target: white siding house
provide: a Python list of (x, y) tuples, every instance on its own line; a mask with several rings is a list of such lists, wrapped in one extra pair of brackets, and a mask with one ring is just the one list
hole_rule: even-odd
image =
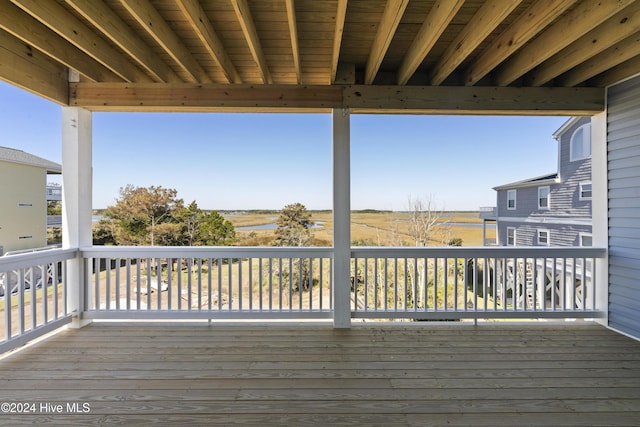
[(47, 246), (47, 223), (56, 223), (47, 218), (47, 200), (61, 200), (59, 188), (47, 188), (47, 174), (61, 174), (61, 165), (22, 151), (4, 147), (0, 147), (0, 196), (2, 200), (0, 207), (0, 254), (12, 251), (39, 248)]
[(558, 172), (546, 175), (502, 185), (494, 188), (497, 192), (497, 241), (499, 246), (591, 246), (592, 227), (591, 128), (589, 117), (576, 117), (567, 121), (553, 136), (558, 142)]

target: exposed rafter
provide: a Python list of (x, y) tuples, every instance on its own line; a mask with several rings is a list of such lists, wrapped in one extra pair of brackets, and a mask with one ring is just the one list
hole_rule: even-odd
[(632, 36), (604, 51), (592, 57), (588, 60), (577, 66), (560, 77), (560, 83), (565, 86), (570, 87), (578, 84), (626, 61), (631, 59), (640, 54), (640, 32)]
[(366, 67), (364, 80), (365, 84), (372, 84), (385, 56), (387, 51), (406, 8), (410, 0), (388, 0), (380, 22), (377, 31), (368, 59)]
[(191, 26), (211, 56), (220, 66), (227, 81), (231, 83), (242, 83), (241, 78), (232, 62), (214, 28), (198, 0), (176, 0), (177, 4), (188, 20)]
[(435, 66), (431, 74), (430, 80), (432, 85), (440, 85), (467, 57), (519, 4), (522, 0), (487, 0), (482, 6), (456, 38), (450, 45), (440, 60)]
[(68, 104), (68, 86), (66, 69), (39, 52), (26, 45), (5, 31), (0, 30), (0, 75), (4, 81), (27, 90), (56, 103), (64, 105)]
[(127, 10), (153, 39), (158, 43), (187, 74), (189, 82), (210, 83), (211, 79), (200, 65), (190, 53), (188, 49), (158, 12), (148, 0), (128, 0), (122, 3)]
[(8, 2), (0, 2), (0, 27), (23, 42), (43, 52), (50, 57), (67, 67), (76, 70), (84, 77), (92, 81), (122, 81), (121, 78), (75, 47), (48, 28), (41, 25), (32, 17)]
[(335, 25), (333, 39), (333, 44), (331, 66), (330, 84), (335, 83), (339, 59), (345, 20), (347, 7), (347, 0), (338, 0), (335, 21)]
[(160, 84), (126, 84), (72, 83), (70, 87), (70, 103), (96, 111), (314, 111), (328, 111), (335, 108), (348, 108), (355, 112), (480, 114), (560, 114), (564, 115), (593, 114), (602, 111), (604, 107), (604, 90), (597, 88), (512, 88), (490, 87), (378, 86), (374, 85), (314, 86), (280, 85), (232, 85)]
[(499, 69), (494, 78), (495, 83), (499, 86), (506, 86), (563, 49), (588, 32), (633, 2), (635, 0), (619, 0), (613, 1), (587, 0), (578, 7), (572, 10), (555, 23), (527, 46), (517, 52), (503, 65)]
[(405, 85), (431, 50), (438, 39), (463, 4), (465, 0), (436, 0), (405, 56), (398, 72), (397, 78), (398, 84)]
[(240, 24), (247, 43), (253, 58), (258, 68), (263, 83), (272, 84), (272, 78), (265, 58), (257, 31), (252, 17), (251, 12), (246, 0), (231, 0), (237, 18)]
[(294, 66), (296, 74), (296, 80), (298, 84), (302, 84), (302, 73), (300, 61), (300, 56), (298, 42), (298, 36), (296, 16), (294, 0), (286, 0), (286, 7), (289, 30), (290, 35)]
[(103, 39), (56, 2), (52, 1), (24, 0), (11, 0), (12, 2), (63, 38), (102, 64), (125, 81), (134, 82), (151, 82), (150, 78), (129, 61), (125, 56), (113, 48)]
[(592, 82), (592, 86), (601, 87), (605, 87), (638, 75), (638, 70), (640, 70), (640, 56), (635, 56), (635, 57), (619, 65), (596, 77)]
[(168, 65), (160, 60), (126, 23), (125, 23), (104, 3), (100, 1), (86, 0), (64, 0), (68, 4), (121, 49), (125, 52), (143, 68), (153, 76), (154, 80), (161, 82), (176, 82), (180, 80), (179, 78)]
[(465, 74), (465, 85), (472, 85), (476, 83), (507, 58), (519, 49), (533, 37), (554, 21), (560, 15), (576, 2), (576, 0), (549, 0), (535, 2), (499, 36), (491, 44), (483, 53), (467, 70)]
[(640, 3), (628, 7), (604, 23), (546, 61), (533, 71), (527, 81), (530, 85), (539, 86), (549, 81), (576, 66), (586, 61), (595, 54), (599, 53), (639, 31), (640, 31)]

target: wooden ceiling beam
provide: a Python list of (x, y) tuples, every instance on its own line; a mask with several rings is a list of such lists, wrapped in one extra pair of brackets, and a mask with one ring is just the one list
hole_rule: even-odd
[(23, 42), (37, 49), (61, 64), (80, 73), (83, 77), (91, 81), (122, 81), (121, 78), (81, 51), (35, 19), (12, 4), (7, 2), (0, 2), (0, 27)]
[(410, 0), (388, 0), (387, 2), (370, 51), (365, 71), (364, 84), (372, 84), (385, 56), (406, 8)]
[(96, 111), (240, 111), (244, 112), (273, 111), (325, 112), (335, 108), (348, 108), (357, 113), (480, 114), (584, 115), (593, 114), (604, 110), (604, 88), (555, 88), (467, 87), (350, 85), (337, 86), (255, 85), (207, 85), (183, 84), (71, 83), (70, 88), (70, 104)]
[(251, 13), (247, 0), (231, 0), (237, 18), (240, 24), (247, 43), (253, 58), (257, 66), (263, 83), (269, 84), (273, 83), (272, 79), (260, 41)]
[(298, 38), (297, 24), (294, 0), (286, 0), (286, 7), (289, 30), (290, 35), (292, 52), (293, 56), (294, 67), (296, 74), (296, 80), (297, 84), (302, 84), (302, 72), (301, 68)]
[(337, 72), (342, 40), (344, 29), (344, 25), (346, 17), (347, 4), (347, 0), (338, 0), (333, 38), (333, 43), (331, 65), (331, 74), (329, 83), (332, 84), (336, 81), (336, 76)]
[(139, 69), (122, 54), (112, 47), (92, 30), (55, 1), (23, 0), (10, 0), (17, 6), (49, 28), (61, 37), (103, 65), (124, 80), (130, 82), (151, 82), (151, 78)]
[(604, 90), (600, 88), (551, 88), (547, 87), (537, 88), (441, 86), (354, 86), (345, 88), (344, 103), (353, 113), (392, 113), (442, 114), (507, 115), (591, 115), (604, 110)]
[(500, 67), (494, 77), (494, 83), (499, 86), (506, 86), (554, 55), (632, 3), (635, 0), (618, 0), (612, 1), (586, 0), (561, 18), (529, 44), (517, 52)]
[(597, 76), (589, 82), (592, 86), (599, 87), (606, 87), (625, 80), (637, 75), (640, 69), (640, 55), (626, 61), (619, 65)]
[(591, 57), (599, 53), (639, 31), (640, 31), (640, 3), (628, 7), (605, 22), (540, 65), (527, 77), (527, 85), (540, 86), (576, 66), (586, 61)]
[(430, 80), (432, 85), (440, 85), (478, 46), (520, 3), (522, 0), (487, 0), (481, 7), (449, 46), (430, 74)]
[(0, 79), (15, 86), (22, 88), (32, 93), (61, 105), (68, 105), (68, 93), (67, 68), (53, 61), (43, 54), (4, 31), (0, 29)]
[(480, 80), (511, 55), (527, 43), (532, 38), (550, 24), (576, 2), (576, 0), (549, 0), (535, 2), (498, 37), (490, 45), (466, 71), (464, 80), (466, 85), (473, 85)]
[(640, 33), (637, 33), (630, 37), (602, 52), (592, 57), (588, 60), (573, 68), (559, 78), (559, 84), (569, 87), (574, 86), (610, 69), (623, 63), (628, 60), (640, 55)]
[(265, 109), (322, 109), (326, 110), (342, 107), (342, 88), (337, 86), (253, 85), (220, 85), (212, 84), (206, 85), (186, 84), (143, 84), (137, 85), (123, 84), (76, 83), (70, 85), (70, 97), (72, 105), (83, 106), (92, 110), (108, 111), (182, 111), (186, 109), (192, 111), (261, 111)]
[(189, 50), (174, 32), (149, 0), (128, 0), (120, 2), (129, 13), (140, 25), (165, 51), (178, 65), (188, 75), (188, 80), (192, 83), (211, 83), (212, 81), (205, 71), (191, 54)]
[(102, 1), (86, 0), (65, 0), (67, 4), (87, 20), (115, 44), (126, 53), (152, 76), (155, 81), (162, 82), (176, 82), (180, 80), (173, 70), (156, 55), (152, 51), (126, 23)]
[(227, 82), (239, 84), (243, 81), (228, 54), (222, 42), (216, 33), (214, 28), (198, 0), (176, 0), (177, 4), (191, 25), (192, 28), (199, 38), (211, 56), (218, 64), (222, 70)]
[(464, 0), (436, 0), (407, 52), (399, 69), (397, 77), (397, 84), (402, 85), (407, 83), (431, 50), (436, 42), (460, 8), (464, 4)]

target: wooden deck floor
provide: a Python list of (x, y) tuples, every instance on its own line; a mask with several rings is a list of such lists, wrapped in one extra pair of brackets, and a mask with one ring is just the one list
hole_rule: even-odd
[(220, 324), (96, 323), (79, 330), (68, 330), (0, 360), (0, 402), (32, 405), (37, 414), (0, 414), (0, 425), (18, 425), (44, 421), (59, 425), (148, 425), (153, 422), (168, 425), (338, 426), (343, 425), (390, 426), (470, 425), (477, 426), (603, 426), (640, 425), (640, 343), (594, 325), (574, 324), (557, 325), (465, 324), (355, 324), (351, 330), (335, 330), (326, 324)]

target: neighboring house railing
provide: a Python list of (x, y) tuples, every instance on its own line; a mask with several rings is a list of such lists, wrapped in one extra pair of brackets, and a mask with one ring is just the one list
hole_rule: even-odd
[(496, 219), (497, 217), (497, 207), (480, 207), (479, 210), (479, 217), (482, 219)]
[(61, 227), (62, 225), (62, 215), (47, 215), (47, 227)]
[[(596, 282), (596, 260), (607, 256), (604, 248), (537, 248), (489, 247), (480, 248), (450, 247), (409, 248), (355, 247), (351, 249), (351, 283), (337, 284), (332, 283), (333, 248), (215, 247), (93, 247), (82, 249), (54, 249), (0, 258), (0, 334), (0, 353), (68, 323), (77, 308), (67, 308), (68, 293), (78, 296), (78, 314), (84, 319), (284, 319), (331, 318), (334, 314), (335, 285), (350, 286), (351, 318), (449, 320), (487, 318), (595, 318), (604, 315), (594, 297), (600, 287), (608, 284)], [(68, 289), (66, 260), (83, 259), (73, 277), (81, 277), (79, 289)]]
[(47, 185), (46, 190), (46, 200), (55, 201), (61, 201), (62, 199), (62, 187), (58, 186)]
[(71, 314), (67, 307), (67, 282), (65, 261), (74, 258), (79, 251), (73, 249), (69, 250), (53, 249), (0, 257), (0, 353), (54, 330), (71, 321)]

